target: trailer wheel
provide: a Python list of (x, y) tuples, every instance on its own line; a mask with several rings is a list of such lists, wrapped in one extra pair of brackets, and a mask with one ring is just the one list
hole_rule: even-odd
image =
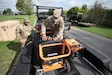
[(69, 62), (68, 63), (67, 58), (64, 62), (64, 68), (66, 72), (70, 72), (71, 68)]

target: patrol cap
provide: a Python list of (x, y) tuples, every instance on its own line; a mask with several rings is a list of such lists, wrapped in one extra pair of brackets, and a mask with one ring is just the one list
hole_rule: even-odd
[(53, 16), (56, 18), (59, 18), (61, 15), (61, 10), (57, 9), (56, 8), (53, 12)]
[(24, 18), (24, 22), (29, 22), (29, 19), (28, 18)]

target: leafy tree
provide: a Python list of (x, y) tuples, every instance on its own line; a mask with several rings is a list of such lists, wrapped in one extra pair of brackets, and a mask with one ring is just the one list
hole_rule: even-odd
[(98, 0), (94, 3), (93, 9), (92, 7), (88, 12), (88, 15), (87, 20), (92, 22), (98, 25), (100, 25), (112, 27), (112, 10), (108, 10), (102, 7), (102, 3), (99, 3)]
[(66, 10), (63, 11), (65, 16), (66, 14), (67, 16), (67, 11)]
[(23, 14), (25, 13), (25, 0), (18, 0), (16, 4), (16, 5), (17, 10), (21, 11), (19, 12)]
[(24, 14), (29, 15), (29, 18), (32, 13), (33, 15), (33, 6), (31, 6), (31, 1), (33, 0), (18, 0), (16, 4), (16, 7), (18, 11), (19, 9), (20, 13)]
[(7, 14), (7, 10), (4, 10), (3, 13), (3, 15), (6, 15)]
[(32, 0), (25, 0), (25, 11), (28, 16), (29, 14), (29, 18), (32, 13), (33, 15), (33, 6), (31, 6), (31, 4)]
[(49, 15), (53, 15), (53, 9), (48, 9), (50, 10), (46, 13)]
[(5, 11), (7, 11), (7, 14), (11, 15), (12, 14), (12, 10), (9, 8)]
[(5, 15), (11, 15), (12, 14), (12, 10), (9, 8), (3, 11), (4, 16)]
[(105, 14), (105, 11), (103, 7), (102, 8), (102, 4), (97, 1), (94, 3), (93, 9), (92, 7), (88, 12), (88, 15), (87, 20), (92, 22), (96, 24), (101, 24), (102, 18), (103, 18), (103, 14)]
[(76, 13), (79, 12), (79, 8), (77, 7), (72, 7), (72, 8), (68, 10), (67, 15), (69, 17), (70, 17)]
[(107, 12), (105, 13), (102, 21), (102, 25), (112, 27), (112, 10), (106, 10), (108, 9), (104, 10)]
[(83, 5), (81, 9), (82, 13), (86, 14), (88, 10), (87, 5)]

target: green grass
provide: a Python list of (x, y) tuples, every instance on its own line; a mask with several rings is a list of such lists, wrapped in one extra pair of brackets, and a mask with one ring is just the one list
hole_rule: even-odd
[[(12, 16), (0, 16), (0, 22), (8, 20), (16, 20), (20, 21), (21, 25), (23, 22), (24, 17), (25, 18), (29, 18), (29, 16), (27, 15), (14, 15)], [(30, 24), (33, 25), (34, 23), (34, 19), (35, 21), (36, 16), (31, 16), (30, 19)]]
[[(13, 61), (17, 54), (20, 50), (21, 49), (20, 46), (20, 42), (19, 44), (18, 40), (13, 40), (15, 41), (0, 42), (0, 75), (6, 75), (7, 71), (11, 68), (11, 63), (12, 65)], [(16, 16), (0, 16), (0, 22), (8, 20), (16, 20), (20, 21), (21, 25), (23, 23), (23, 19), (27, 17), (28, 17), (30, 16), (22, 15), (18, 15)], [(35, 21), (36, 17), (37, 16), (31, 16), (30, 20), (30, 24), (33, 25)]]
[(97, 34), (108, 38), (112, 39), (112, 28), (104, 27), (96, 27), (98, 26), (94, 27), (83, 27), (75, 26), (77, 27), (84, 30)]

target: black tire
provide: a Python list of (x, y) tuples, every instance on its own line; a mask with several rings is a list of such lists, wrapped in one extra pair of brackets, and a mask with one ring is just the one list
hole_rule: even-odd
[(70, 64), (69, 63), (67, 59), (65, 60), (64, 61), (64, 67), (66, 72), (70, 72), (71, 70)]

